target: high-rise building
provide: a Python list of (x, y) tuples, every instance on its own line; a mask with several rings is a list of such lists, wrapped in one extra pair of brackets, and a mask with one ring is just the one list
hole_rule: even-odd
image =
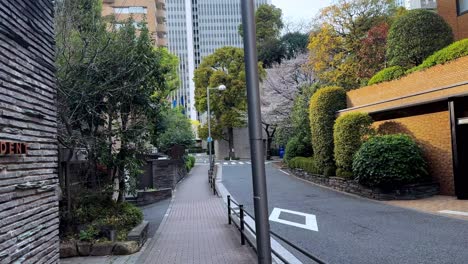
[(426, 9), (433, 10), (437, 9), (437, 1), (435, 0), (398, 0), (396, 1), (397, 5), (402, 6), (409, 10), (416, 9)]
[[(226, 46), (243, 47), (242, 39), (238, 33), (238, 28), (242, 20), (241, 15), (240, 0), (167, 0), (168, 46), (170, 51), (174, 54), (178, 56), (180, 61), (179, 70), (181, 81), (180, 89), (173, 93), (173, 106), (180, 105), (184, 107), (188, 116), (194, 120), (198, 119), (197, 111), (194, 106), (195, 102), (195, 95), (194, 97), (195, 86), (193, 81), (194, 71), (201, 62), (204, 57), (213, 53), (216, 49)], [(263, 4), (271, 4), (271, 0), (256, 0), (256, 6)]]
[(136, 23), (144, 21), (147, 23), (147, 26), (155, 45), (163, 47), (167, 46), (166, 12), (166, 5), (165, 0), (103, 0), (103, 16), (111, 15), (115, 15), (118, 22), (119, 21), (124, 21), (131, 17), (135, 20)]

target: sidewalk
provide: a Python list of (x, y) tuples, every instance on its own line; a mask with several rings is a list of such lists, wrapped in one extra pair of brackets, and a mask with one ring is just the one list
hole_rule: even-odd
[(222, 199), (212, 194), (207, 181), (207, 174), (208, 166), (197, 165), (189, 176), (180, 183), (175, 193), (175, 197), (170, 207), (167, 217), (163, 221), (156, 235), (139, 259), (137, 263), (163, 263), (171, 264), (184, 263), (188, 264), (231, 263), (235, 264), (248, 263), (256, 263), (256, 258), (252, 249), (247, 246), (241, 246), (238, 232), (231, 226), (227, 225), (227, 212)]

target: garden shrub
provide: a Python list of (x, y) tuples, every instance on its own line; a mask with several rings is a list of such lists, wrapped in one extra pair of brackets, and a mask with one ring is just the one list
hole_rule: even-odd
[(306, 142), (299, 136), (293, 136), (288, 142), (286, 146), (284, 160), (287, 162), (293, 158), (295, 157), (302, 156), (307, 156), (311, 154), (312, 154), (310, 143)]
[(426, 168), (426, 164), (421, 150), (414, 140), (410, 136), (403, 134), (397, 134), (393, 135), (386, 135), (373, 137), (364, 143), (354, 157), (353, 166), (353, 172), (359, 182), (365, 186), (382, 188), (387, 189), (398, 187), (402, 185), (419, 182), (426, 179), (428, 175)]
[(309, 158), (303, 157), (293, 157), (288, 163), (288, 167), (292, 169), (302, 169), (307, 172), (313, 174), (319, 174), (321, 173), (318, 169), (315, 162), (314, 158), (310, 157)]
[(387, 47), (387, 56), (390, 66), (402, 66), (408, 68), (421, 64), (425, 59), (436, 51), (441, 49), (452, 43), (454, 39), (451, 27), (447, 24), (443, 18), (434, 12), (423, 10), (411, 10), (397, 19), (392, 25), (388, 34)]
[(336, 176), (347, 178), (351, 178), (352, 174), (353, 156), (359, 149), (363, 143), (366, 136), (370, 135), (372, 130), (371, 126), (373, 122), (372, 118), (366, 113), (354, 112), (356, 113), (351, 113), (340, 116), (336, 121), (334, 127), (334, 155), (337, 167)]
[(368, 85), (372, 85), (380, 83), (398, 79), (405, 75), (405, 68), (404, 68), (400, 66), (391, 66), (393, 67), (386, 68), (382, 70), (377, 73), (369, 80)]
[(443, 64), (450, 61), (466, 56), (468, 56), (468, 39), (463, 39), (452, 44), (436, 52), (423, 61), (423, 63), (417, 66), (410, 69), (407, 73), (410, 73), (426, 69), (436, 65)]
[(196, 159), (195, 157), (191, 155), (186, 155), (188, 156), (184, 156), (186, 170), (189, 171), (194, 167)]
[(333, 138), (333, 129), (337, 111), (346, 108), (346, 92), (343, 88), (337, 87), (325, 87), (318, 90), (312, 97), (310, 102), (309, 115), (310, 121), (312, 146), (317, 167), (320, 172), (327, 176), (332, 176), (335, 172), (335, 166), (333, 156), (334, 149)]

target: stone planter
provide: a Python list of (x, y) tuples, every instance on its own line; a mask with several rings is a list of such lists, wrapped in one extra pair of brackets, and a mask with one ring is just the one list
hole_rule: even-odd
[(127, 199), (127, 201), (132, 203), (138, 206), (142, 206), (152, 204), (172, 197), (172, 189), (170, 188), (166, 188), (162, 189), (147, 191), (138, 191), (137, 193), (137, 197), (132, 199)]
[(340, 191), (358, 195), (368, 198), (378, 200), (413, 200), (430, 197), (439, 193), (439, 184), (434, 182), (423, 183), (407, 185), (401, 187), (397, 189), (385, 190), (378, 188), (368, 188), (358, 183), (357, 181), (338, 177), (330, 177), (328, 178), (321, 175), (316, 175), (308, 173), (300, 169), (290, 170), (295, 176), (311, 182), (331, 188)]

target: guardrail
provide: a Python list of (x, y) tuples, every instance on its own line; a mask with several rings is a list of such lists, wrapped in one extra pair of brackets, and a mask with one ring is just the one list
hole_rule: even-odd
[(212, 162), (210, 162), (208, 173), (208, 180), (211, 190), (212, 188), (213, 194), (213, 195), (217, 195), (218, 193), (216, 189), (216, 180), (217, 170), (217, 166), (215, 166), (215, 159), (213, 158)]
[[(230, 195), (227, 196), (228, 210), (228, 225), (234, 224), (240, 232), (241, 240), (241, 245), (245, 245), (246, 240), (256, 251), (256, 244), (253, 237), (249, 239), (249, 235), (250, 234), (246, 233), (247, 228), (254, 236), (256, 231), (245, 221), (246, 214), (254, 220), (256, 219), (253, 216), (247, 212), (245, 210), (242, 204), (239, 204), (232, 200)], [(326, 262), (308, 252), (289, 241), (285, 238), (274, 232), (270, 230), (270, 234), (286, 244), (310, 260), (320, 264), (326, 264)], [(287, 260), (272, 248), (272, 254), (284, 263), (288, 264), (291, 263)], [(232, 204), (236, 205), (238, 207), (233, 209)], [(236, 222), (237, 219), (233, 217), (236, 216), (239, 223)], [(238, 209), (238, 212), (235, 211)]]

